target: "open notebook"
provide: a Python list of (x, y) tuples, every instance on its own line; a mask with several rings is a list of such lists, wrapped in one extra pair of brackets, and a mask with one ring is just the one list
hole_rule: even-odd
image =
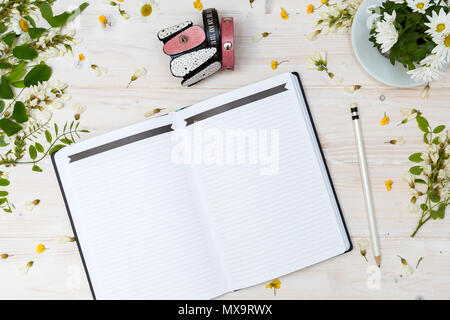
[(199, 299), (216, 297), (225, 293), (265, 282), (351, 250), (351, 244), (335, 194), (298, 76), (294, 73), (286, 73), (199, 103), (169, 115), (149, 120), (78, 143), (57, 152), (53, 157), (54, 165), (94, 298), (101, 299)]

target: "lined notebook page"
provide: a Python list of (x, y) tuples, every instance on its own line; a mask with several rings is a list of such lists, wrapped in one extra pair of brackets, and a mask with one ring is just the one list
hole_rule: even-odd
[(171, 158), (170, 132), (70, 163), (68, 155), (169, 123), (169, 116), (164, 119), (155, 119), (80, 143), (56, 153), (56, 161), (75, 227), (97, 299), (184, 299), (211, 298), (224, 293), (226, 289), (213, 254), (210, 239), (203, 223), (186, 167), (172, 165)]
[(279, 172), (273, 175), (262, 175), (260, 169), (265, 166), (258, 164), (228, 165), (199, 165), (195, 167), (204, 195), (210, 218), (220, 248), (220, 253), (227, 271), (231, 290), (247, 287), (297, 270), (342, 253), (347, 249), (348, 244), (344, 239), (342, 222), (337, 213), (336, 205), (331, 198), (328, 182), (319, 163), (318, 151), (306, 126), (303, 101), (299, 102), (297, 80), (292, 74), (286, 74), (239, 90), (219, 99), (213, 99), (195, 106), (184, 113), (186, 117), (220, 104), (265, 89), (287, 82), (287, 91), (201, 121), (202, 129), (215, 128), (225, 132), (228, 128), (277, 130), (279, 134)]

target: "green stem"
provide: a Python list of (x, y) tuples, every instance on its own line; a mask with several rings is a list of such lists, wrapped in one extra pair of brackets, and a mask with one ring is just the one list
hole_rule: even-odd
[(57, 136), (53, 143), (50, 146), (41, 158), (37, 160), (24, 162), (16, 162), (13, 164), (34, 164), (38, 163), (44, 159), (48, 154), (55, 144), (60, 141), (60, 139), (65, 137), (66, 135), (76, 133), (81, 131), (75, 130), (70, 131), (65, 133), (60, 134), (62, 135)]

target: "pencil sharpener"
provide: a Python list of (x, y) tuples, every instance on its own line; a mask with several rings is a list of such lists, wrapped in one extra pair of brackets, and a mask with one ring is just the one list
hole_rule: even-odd
[(232, 17), (224, 17), (219, 20), (219, 17), (216, 9), (210, 8), (202, 11), (203, 27), (194, 25), (192, 21), (185, 21), (179, 24), (160, 30), (157, 35), (159, 40), (163, 42), (163, 52), (171, 58), (170, 65), (170, 70), (173, 76), (178, 77), (183, 79), (181, 83), (184, 86), (191, 86), (221, 70), (234, 71), (235, 65), (234, 21)]

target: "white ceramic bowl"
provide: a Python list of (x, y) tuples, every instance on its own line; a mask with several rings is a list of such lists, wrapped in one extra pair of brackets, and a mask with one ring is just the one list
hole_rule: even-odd
[(367, 27), (367, 18), (371, 15), (368, 9), (369, 6), (382, 4), (383, 0), (364, 0), (356, 13), (352, 27), (352, 43), (355, 54), (360, 63), (369, 74), (377, 80), (383, 83), (394, 87), (405, 88), (414, 87), (420, 85), (424, 85), (424, 82), (415, 82), (407, 73), (407, 69), (397, 62), (393, 66), (389, 60), (380, 53), (377, 48), (373, 47), (373, 43), (369, 41), (370, 36), (369, 33), (370, 31)]

